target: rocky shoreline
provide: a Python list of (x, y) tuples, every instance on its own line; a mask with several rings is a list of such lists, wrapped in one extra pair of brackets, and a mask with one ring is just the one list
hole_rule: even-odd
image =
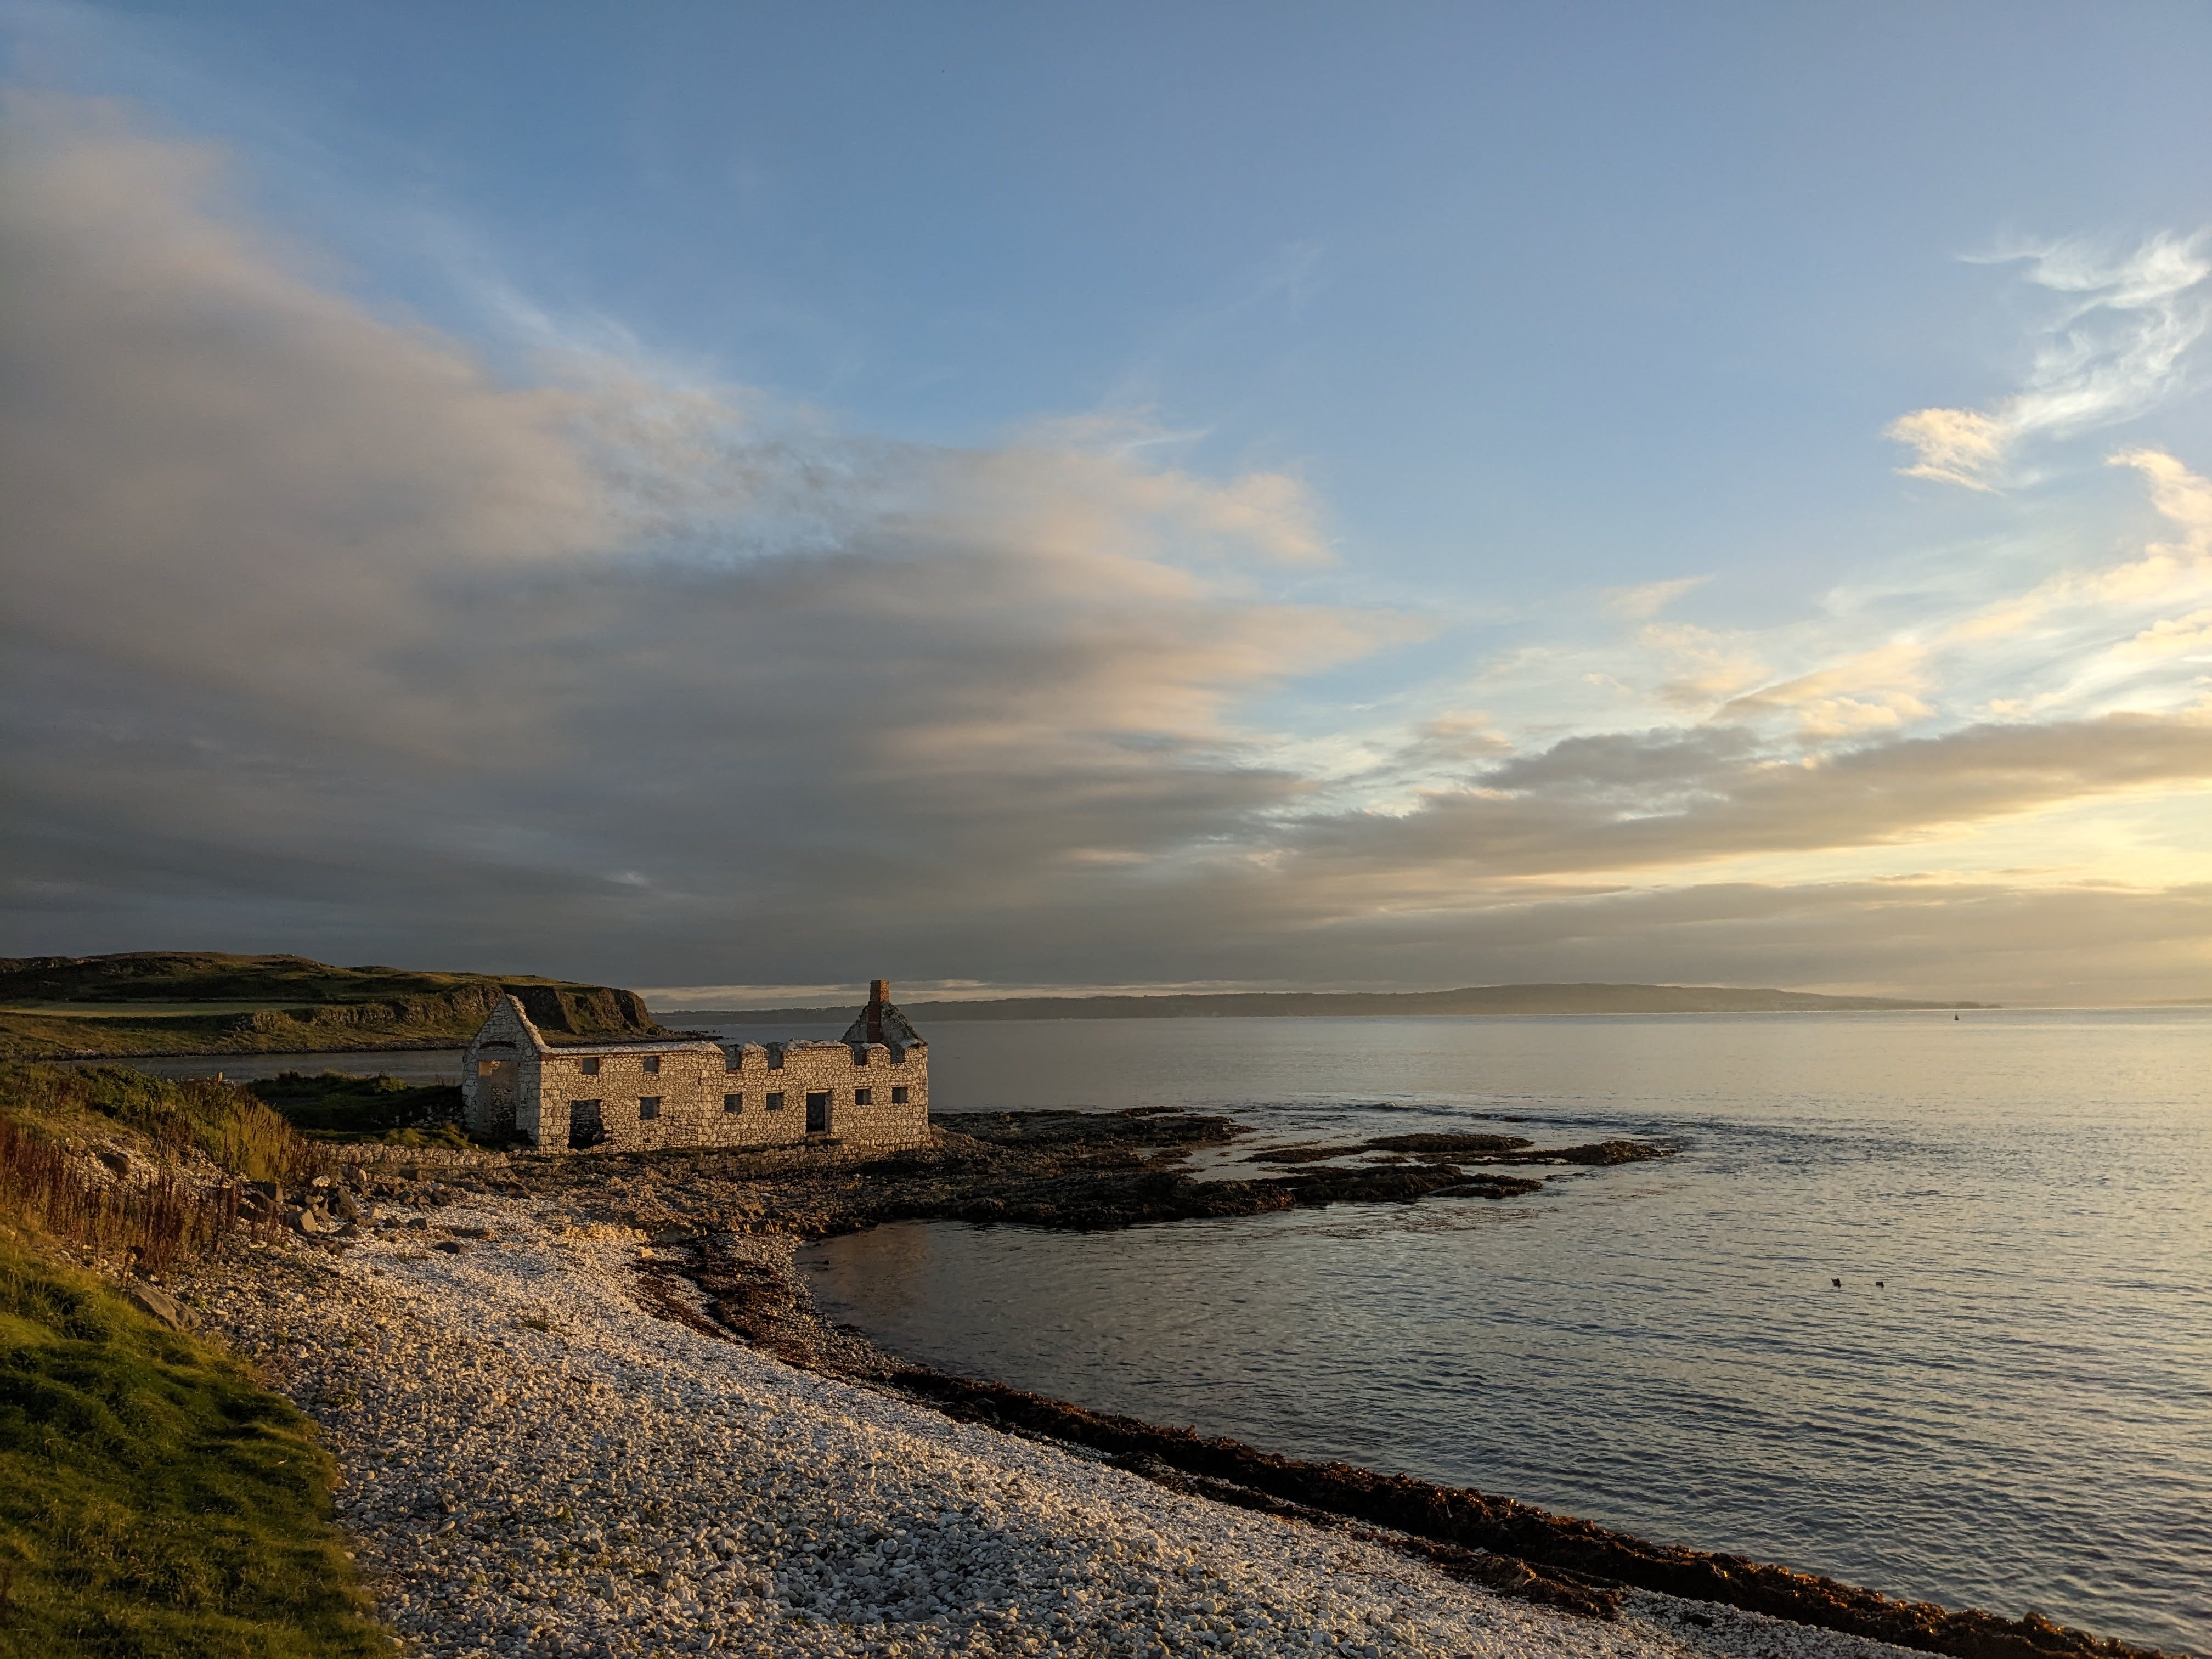
[[(426, 1210), (396, 1207), (349, 1242), (281, 1234), (258, 1251), (235, 1253), (188, 1287), (203, 1316), (317, 1419), (343, 1473), (337, 1509), (377, 1607), (413, 1659), (634, 1658), (726, 1652), (822, 1659), (1231, 1654), (1290, 1659), (1897, 1659), (1898, 1648), (1644, 1590), (1622, 1591), (1605, 1619), (1509, 1597), (1378, 1528), (1221, 1501), (1203, 1480), (1159, 1480), (1073, 1442), (965, 1419), (897, 1389), (793, 1366), (723, 1330), (710, 1334), (683, 1273), (687, 1253), (547, 1200), (459, 1194)], [(773, 1257), (787, 1240), (731, 1236), (727, 1247)], [(690, 1318), (667, 1316), (689, 1295)]]
[[(2142, 1659), (2150, 1652), (2042, 1621), (1940, 1609), (1731, 1556), (1662, 1547), (1504, 1498), (1333, 1464), (1313, 1464), (913, 1364), (823, 1319), (791, 1264), (795, 1241), (902, 1219), (951, 1218), (1097, 1229), (1338, 1202), (1468, 1196), (1502, 1199), (1536, 1189), (1543, 1164), (1597, 1166), (1663, 1155), (1663, 1149), (1623, 1142), (1544, 1149), (1510, 1135), (1382, 1137), (1347, 1147), (1274, 1147), (1235, 1162), (1287, 1173), (1195, 1179), (1185, 1164), (1202, 1151), (1220, 1168), (1243, 1126), (1206, 1115), (1140, 1111), (1123, 1114), (977, 1114), (943, 1120), (929, 1149), (863, 1163), (813, 1147), (773, 1154), (700, 1153), (616, 1158), (392, 1157), (355, 1167), (343, 1182), (357, 1214), (330, 1217), (344, 1237), (296, 1240), (294, 1253), (356, 1251), (392, 1275), (481, 1277), (516, 1254), (576, 1260), (575, 1237), (622, 1241), (592, 1247), (601, 1303), (617, 1279), (626, 1305), (690, 1340), (931, 1419), (990, 1433), (984, 1444), (1024, 1445), (1212, 1512), (1241, 1514), (1412, 1574), (1429, 1589), (1513, 1602), (1559, 1626), (1534, 1651), (1892, 1652), (1906, 1650), (1990, 1659), (2056, 1656)], [(894, 1635), (901, 1621), (879, 1607), (860, 1651), (948, 1651), (988, 1628), (988, 1620)], [(852, 1651), (789, 1642), (806, 1627), (803, 1608), (772, 1613), (753, 1600), (748, 1646), (772, 1633), (788, 1651)], [(1279, 1625), (1260, 1647), (1220, 1632), (1160, 1644), (1165, 1651), (1282, 1651)], [(1036, 1635), (1045, 1651), (1118, 1651), (1103, 1626)], [(1508, 1650), (1460, 1635), (1444, 1644), (1454, 1651)], [(1663, 1607), (1664, 1644), (1646, 1647), (1654, 1607)], [(473, 1652), (411, 1632), (437, 1655)], [(316, 1384), (331, 1399), (358, 1398), (359, 1389)], [(1597, 1629), (1619, 1629), (1628, 1647), (1594, 1640)], [(1374, 1650), (1431, 1651), (1425, 1640)], [(575, 1651), (573, 1629), (550, 1650)], [(525, 1332), (556, 1328), (524, 1316)]]
[[(1367, 1161), (1322, 1167), (1301, 1161), (1288, 1172), (1200, 1179), (1187, 1165), (1193, 1152), (1218, 1151), (1250, 1132), (1232, 1118), (1139, 1108), (1118, 1114), (1062, 1111), (933, 1115), (930, 1146), (861, 1161), (838, 1158), (834, 1147), (526, 1160), (531, 1189), (629, 1212), (649, 1229), (662, 1223), (826, 1237), (899, 1220), (946, 1219), (1082, 1230), (1256, 1214), (1342, 1202), (1413, 1201), (1433, 1197), (1509, 1198), (1538, 1191), (1542, 1180), (1522, 1171), (1540, 1164), (1601, 1166), (1668, 1156), (1665, 1148), (1623, 1140), (1540, 1150), (1521, 1137), (1486, 1135), (1395, 1137), (1324, 1151), (1328, 1158), (1359, 1156)], [(1247, 1160), (1269, 1169), (1280, 1151)], [(1409, 1149), (1397, 1140), (1437, 1143)]]

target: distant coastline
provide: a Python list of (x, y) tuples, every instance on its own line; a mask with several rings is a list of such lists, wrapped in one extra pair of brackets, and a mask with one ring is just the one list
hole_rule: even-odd
[[(1483, 986), (1430, 992), (1380, 993), (1285, 992), (1036, 996), (903, 1003), (913, 1018), (931, 1023), (1054, 1019), (1126, 1019), (1212, 1018), (1531, 1016), (1534, 1015), (1991, 1010), (2002, 1004), (1828, 995), (1770, 988), (1607, 983), (1540, 983)], [(850, 1017), (849, 1006), (790, 1006), (775, 1008), (689, 1008), (654, 1011), (662, 1021), (743, 1023), (841, 1020)]]

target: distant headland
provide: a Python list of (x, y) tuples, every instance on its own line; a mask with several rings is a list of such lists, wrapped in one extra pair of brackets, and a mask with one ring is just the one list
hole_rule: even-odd
[[(1427, 992), (1280, 992), (1040, 996), (912, 1002), (904, 1005), (916, 1019), (934, 1023), (994, 1020), (1333, 1017), (1501, 1016), (1993, 1009), (2000, 1004), (1831, 995), (1769, 988), (1586, 982), (1488, 985)], [(783, 1007), (743, 1009), (689, 1008), (663, 1011), (659, 1018), (678, 1022), (763, 1023), (842, 1019), (851, 1012), (844, 1008)]]

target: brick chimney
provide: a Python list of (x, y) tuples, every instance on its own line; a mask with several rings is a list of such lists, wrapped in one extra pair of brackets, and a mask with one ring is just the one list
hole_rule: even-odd
[(870, 981), (869, 1002), (872, 1006), (887, 1004), (890, 1000), (890, 981), (878, 979)]

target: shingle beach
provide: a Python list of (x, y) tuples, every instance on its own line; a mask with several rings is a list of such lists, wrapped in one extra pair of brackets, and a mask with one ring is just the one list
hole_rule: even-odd
[(591, 1224), (538, 1201), (481, 1199), (438, 1212), (441, 1231), (380, 1231), (340, 1255), (301, 1241), (281, 1243), (198, 1287), (212, 1322), (319, 1420), (343, 1473), (338, 1507), (380, 1607), (409, 1652), (453, 1659), (541, 1654), (1184, 1654), (1875, 1656), (1905, 1652), (1882, 1644), (1638, 1591), (1617, 1622), (1583, 1619), (1493, 1595), (1372, 1541), (1178, 1494), (1078, 1452), (955, 1421), (890, 1394), (813, 1374), (645, 1311), (635, 1271), (656, 1252), (629, 1230)]

